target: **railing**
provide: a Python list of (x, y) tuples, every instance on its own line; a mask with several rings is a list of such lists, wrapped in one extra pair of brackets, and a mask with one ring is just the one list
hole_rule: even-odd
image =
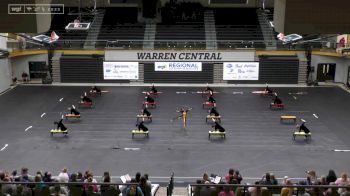
[[(145, 42), (154, 42), (154, 48), (157, 49), (182, 50), (186, 49), (187, 50), (195, 49), (206, 50), (206, 41), (216, 41), (217, 43), (218, 49), (230, 50), (231, 49), (238, 49), (253, 48), (259, 50), (264, 50), (266, 45), (268, 41), (260, 40), (243, 40), (241, 39), (237, 40), (60, 40), (50, 45), (56, 49), (83, 49), (85, 41), (94, 41), (96, 49), (142, 49)], [(304, 50), (306, 45), (310, 46), (314, 49), (324, 49), (335, 50), (337, 47), (337, 43), (333, 42), (321, 41), (306, 42), (301, 44), (289, 43), (291, 44), (284, 44), (280, 41), (277, 41), (277, 49), (288, 50)], [(45, 46), (42, 44), (37, 44), (26, 42), (27, 44), (11, 43), (12, 49), (45, 49), (49, 46)]]
[[(248, 195), (248, 189), (252, 187), (256, 187), (257, 195), (265, 195), (280, 194), (282, 189), (282, 188), (286, 188), (293, 193), (289, 195), (304, 195), (305, 192), (312, 192), (318, 196), (322, 196), (325, 194), (318, 192), (322, 189), (325, 190), (329, 189), (330, 195), (339, 195), (337, 189), (344, 189), (345, 193), (350, 186), (325, 185), (263, 185), (257, 184), (259, 185), (237, 184), (188, 184), (188, 196), (201, 196), (201, 191), (207, 193), (206, 190), (220, 193), (219, 192), (224, 190), (225, 188), (231, 190), (235, 190), (233, 191), (237, 193), (234, 195)], [(201, 190), (204, 186), (205, 191)]]

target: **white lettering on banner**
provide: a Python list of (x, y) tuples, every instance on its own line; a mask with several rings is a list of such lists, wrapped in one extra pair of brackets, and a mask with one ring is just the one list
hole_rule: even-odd
[(259, 78), (259, 63), (257, 62), (226, 62), (224, 63), (223, 64), (223, 80), (258, 80)]
[(138, 66), (139, 66), (138, 62), (103, 62), (103, 67), (104, 79), (107, 80), (116, 80), (114, 79), (123, 80), (137, 80), (139, 76), (138, 70)]
[(132, 50), (125, 51), (111, 50), (105, 50), (105, 61), (132, 62), (183, 62), (181, 61), (190, 62), (249, 62), (253, 62), (255, 58), (255, 50), (251, 50), (247, 49), (248, 50), (237, 51), (239, 50), (231, 51), (213, 51), (197, 50), (185, 51), (151, 50), (140, 50), (136, 51)]
[(202, 71), (202, 63), (200, 62), (155, 62), (155, 71)]

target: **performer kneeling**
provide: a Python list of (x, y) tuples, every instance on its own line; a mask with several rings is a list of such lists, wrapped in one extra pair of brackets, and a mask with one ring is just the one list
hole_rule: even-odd
[(305, 125), (305, 122), (303, 122), (299, 127), (299, 132), (303, 132), (307, 134), (311, 132), (310, 131)]
[(92, 102), (92, 100), (88, 97), (85, 95), (81, 96), (81, 98), (82, 100), (80, 101), (85, 102)]
[(64, 131), (68, 130), (67, 129), (63, 123), (62, 121), (64, 120), (62, 119), (58, 122), (54, 122), (54, 124), (57, 124), (57, 130)]
[(216, 123), (211, 127), (213, 127), (215, 131), (224, 132), (225, 132), (225, 130), (218, 122), (214, 122)]
[(144, 121), (142, 121), (135, 126), (137, 126), (139, 131), (147, 132), (148, 130), (148, 128), (144, 125)]
[(278, 98), (277, 94), (275, 94), (274, 102), (272, 103), (277, 104), (282, 104), (282, 100)]
[(212, 116), (220, 116), (220, 115), (217, 110), (213, 107), (213, 109), (212, 107), (209, 111), (209, 115)]
[(145, 115), (149, 117), (150, 115), (151, 117), (151, 113), (146, 109), (148, 108), (143, 108), (145, 109), (141, 110), (141, 115), (145, 116)]
[(70, 112), (70, 114), (79, 115), (80, 115), (80, 111), (79, 113), (75, 108), (73, 104), (71, 108), (70, 106), (68, 109)]

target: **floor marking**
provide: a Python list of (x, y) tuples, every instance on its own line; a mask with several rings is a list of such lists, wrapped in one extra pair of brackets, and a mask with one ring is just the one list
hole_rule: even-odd
[(294, 93), (290, 92), (287, 94), (292, 95), (300, 95), (307, 94), (307, 92), (298, 92)]
[(101, 91), (102, 93), (106, 93), (110, 91)]
[(176, 94), (186, 94), (188, 92), (185, 91), (183, 92), (176, 92)]
[(25, 131), (25, 132), (32, 128), (32, 126), (30, 126), (26, 128)]
[(59, 100), (59, 103), (60, 101), (61, 103), (64, 98), (63, 97)]
[(335, 152), (350, 152), (350, 150), (346, 150), (334, 149)]
[(9, 144), (5, 144), (5, 145), (0, 151), (6, 150), (5, 149), (8, 145)]
[(295, 96), (292, 97), (296, 100), (297, 100), (297, 97)]
[(140, 150), (140, 148), (124, 148), (124, 150), (129, 151), (133, 151)]
[(41, 118), (47, 114), (45, 113), (44, 112), (41, 116)]
[(241, 91), (236, 91), (238, 92), (234, 91), (233, 94), (243, 94), (243, 92)]
[(314, 117), (318, 119), (318, 116), (315, 114), (313, 114)]

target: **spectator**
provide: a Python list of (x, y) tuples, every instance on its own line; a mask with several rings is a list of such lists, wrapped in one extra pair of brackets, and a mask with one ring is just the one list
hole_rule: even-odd
[(260, 184), (265, 185), (272, 185), (270, 174), (271, 173), (266, 173), (263, 177), (263, 178), (260, 183)]
[(63, 182), (67, 183), (69, 180), (69, 176), (67, 170), (67, 168), (63, 168), (61, 172), (60, 172), (58, 176), (58, 180), (61, 182)]
[(220, 196), (234, 196), (234, 192), (232, 190), (231, 191), (229, 186), (225, 186), (223, 190), (217, 195)]
[[(250, 194), (250, 196), (260, 196), (261, 194), (261, 188), (259, 187), (250, 187), (249, 186), (248, 191)], [(259, 185), (259, 181), (257, 181), (253, 184), (258, 185)]]
[[(51, 195), (56, 196), (67, 196), (68, 194), (67, 189), (58, 184), (55, 184), (55, 186), (50, 188)], [(58, 180), (54, 180), (54, 182), (59, 182)]]
[(274, 174), (272, 173), (270, 173), (270, 176), (272, 185), (278, 185), (278, 183), (277, 179), (276, 179)]
[(239, 172), (239, 170), (234, 170), (234, 171), (233, 175), (232, 180), (236, 180), (237, 182), (237, 184), (241, 184), (242, 179), (243, 179)]
[(225, 175), (225, 179), (226, 183), (228, 183), (229, 185), (231, 178), (232, 180), (232, 178), (234, 174), (234, 169), (231, 168), (231, 170), (230, 168), (228, 174)]
[(139, 173), (138, 171), (135, 176), (135, 179), (137, 183), (140, 183), (141, 175), (140, 171)]
[[(324, 196), (334, 196), (337, 195), (335, 196), (339, 195), (337, 191), (337, 188), (329, 188), (324, 192)], [(333, 186), (337, 185), (333, 182), (330, 182), (329, 185)]]
[[(349, 186), (350, 184), (349, 180), (346, 173), (344, 171), (341, 175), (341, 178), (338, 178), (335, 182), (336, 185), (341, 186)], [(347, 189), (345, 188), (339, 188), (338, 191), (339, 194), (344, 195), (342, 194), (347, 194)]]
[(152, 187), (151, 182), (149, 179), (149, 175), (148, 174), (144, 174), (145, 179), (146, 177), (147, 183), (148, 185)]
[[(131, 185), (127, 188), (126, 192), (126, 196), (144, 196), (144, 195), (141, 189), (138, 185)], [(136, 183), (136, 181), (137, 180), (133, 179), (129, 182), (132, 183)]]
[[(283, 187), (281, 191), (281, 196), (292, 196), (293, 194), (293, 187)], [(293, 185), (293, 184), (290, 179), (286, 179), (285, 181), (285, 185)]]
[(202, 182), (203, 183), (207, 181), (209, 181), (210, 183), (210, 181), (209, 177), (207, 173), (204, 173), (202, 179), (201, 183)]
[(329, 172), (326, 178), (327, 183), (330, 184), (331, 182), (335, 182), (337, 179), (337, 177), (334, 171), (335, 170), (329, 170)]
[(52, 176), (51, 172), (47, 172), (47, 170), (44, 174), (43, 179), (44, 182), (52, 182)]
[(317, 179), (316, 172), (313, 170), (309, 170), (311, 171), (307, 171), (307, 185), (312, 185), (317, 184)]
[(90, 184), (84, 185), (84, 189), (87, 190), (91, 190), (91, 186), (92, 187), (92, 191), (95, 193), (99, 191), (98, 186), (95, 184), (91, 184), (96, 182), (93, 182), (93, 177), (91, 176), (85, 181)]
[(211, 183), (208, 181), (206, 181), (203, 183), (208, 185), (206, 186), (201, 187), (200, 194), (200, 196), (210, 196), (214, 195), (215, 189), (211, 187), (210, 186), (209, 184)]
[[(110, 185), (101, 185), (100, 189), (101, 195), (101, 196), (118, 195), (122, 192), (120, 191), (118, 185), (117, 187)], [(108, 175), (106, 175), (103, 180), (104, 183), (111, 183), (111, 177)]]
[(140, 183), (139, 185), (144, 195), (145, 196), (151, 196), (151, 191), (152, 187), (147, 184), (147, 181), (145, 177), (144, 176), (140, 178)]
[(29, 81), (28, 76), (28, 75), (24, 70), (22, 73), (22, 81), (24, 82), (28, 82)]

